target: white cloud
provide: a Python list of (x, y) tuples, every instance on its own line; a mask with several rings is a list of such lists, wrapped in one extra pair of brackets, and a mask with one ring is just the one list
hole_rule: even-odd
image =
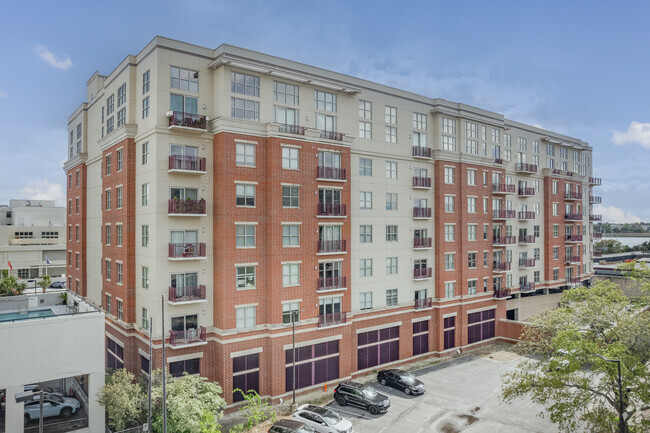
[(49, 63), (54, 67), (60, 69), (66, 70), (72, 66), (72, 62), (69, 56), (66, 55), (61, 57), (57, 57), (54, 53), (48, 50), (45, 46), (41, 45), (36, 45), (35, 50), (41, 58)]
[(632, 121), (626, 132), (622, 132), (614, 131), (613, 134), (612, 139), (615, 145), (622, 145), (628, 143), (637, 143), (645, 148), (650, 149), (650, 123), (644, 123)]
[(63, 184), (50, 182), (47, 178), (44, 178), (39, 181), (30, 182), (21, 189), (21, 198), (35, 200), (54, 200), (58, 206), (65, 206), (66, 196), (64, 192)]
[(0, 98), (6, 98), (9, 96), (6, 93), (1, 90), (0, 91)]
[(602, 214), (604, 222), (617, 223), (630, 223), (641, 222), (641, 219), (634, 215), (630, 211), (626, 212), (622, 209), (614, 206), (610, 206), (606, 207), (601, 205), (596, 205), (594, 208), (594, 214)]

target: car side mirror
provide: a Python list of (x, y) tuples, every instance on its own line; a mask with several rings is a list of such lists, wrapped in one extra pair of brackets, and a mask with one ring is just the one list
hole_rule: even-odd
[(320, 424), (325, 426), (328, 424), (324, 421), (320, 421), (322, 422)]

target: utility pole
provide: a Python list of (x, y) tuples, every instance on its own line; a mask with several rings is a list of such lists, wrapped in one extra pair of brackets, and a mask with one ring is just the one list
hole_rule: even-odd
[(163, 422), (163, 433), (167, 433), (167, 423), (166, 400), (166, 369), (165, 346), (165, 332), (164, 325), (165, 321), (164, 316), (164, 310), (165, 304), (164, 295), (165, 294), (161, 295), (162, 303), (162, 315), (161, 313), (162, 321), (162, 378), (163, 398), (162, 402)]
[(297, 408), (295, 396), (296, 397), (295, 391), (296, 389), (296, 375), (295, 366), (296, 362), (295, 343), (295, 329), (296, 315), (300, 312), (296, 311), (291, 311), (292, 325), (292, 399), (291, 412), (295, 411)]

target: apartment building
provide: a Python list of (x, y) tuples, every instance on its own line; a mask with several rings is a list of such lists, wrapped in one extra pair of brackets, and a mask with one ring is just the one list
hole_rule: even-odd
[[(156, 36), (138, 55), (130, 55), (107, 77), (96, 72), (87, 82), (87, 100), (69, 117), (69, 158), (64, 167), (69, 176), (68, 199), (80, 203), (80, 211), (68, 219), (82, 226), (81, 241), (68, 243), (68, 250), (80, 256), (80, 269), (68, 263), (69, 278), (82, 280), (80, 292), (106, 312), (106, 358), (108, 367), (125, 367), (137, 374), (151, 364), (160, 369), (162, 338), (168, 343), (167, 365), (173, 374), (196, 373), (221, 383), (228, 403), (240, 400), (233, 388), (252, 389), (277, 399), (292, 390), (292, 368), (296, 368), (296, 389), (308, 390), (386, 365), (429, 356), (441, 356), (498, 338), (505, 319), (528, 301), (591, 279), (591, 187), (601, 182), (591, 177), (591, 148), (580, 140), (506, 119), (500, 114), (440, 99), (434, 99), (307, 65), (227, 45), (213, 50)], [(296, 321), (296, 361), (292, 354), (292, 322)], [(149, 331), (156, 342), (153, 360), (148, 354)], [(164, 336), (160, 319), (165, 308)]]

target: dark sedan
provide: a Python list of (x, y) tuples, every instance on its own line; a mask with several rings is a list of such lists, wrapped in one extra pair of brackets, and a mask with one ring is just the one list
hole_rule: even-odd
[(425, 385), (411, 374), (405, 371), (398, 369), (387, 369), (383, 370), (380, 370), (377, 375), (377, 379), (380, 384), (386, 386), (390, 386), (404, 392), (408, 395), (416, 395), (423, 394), (426, 389)]

